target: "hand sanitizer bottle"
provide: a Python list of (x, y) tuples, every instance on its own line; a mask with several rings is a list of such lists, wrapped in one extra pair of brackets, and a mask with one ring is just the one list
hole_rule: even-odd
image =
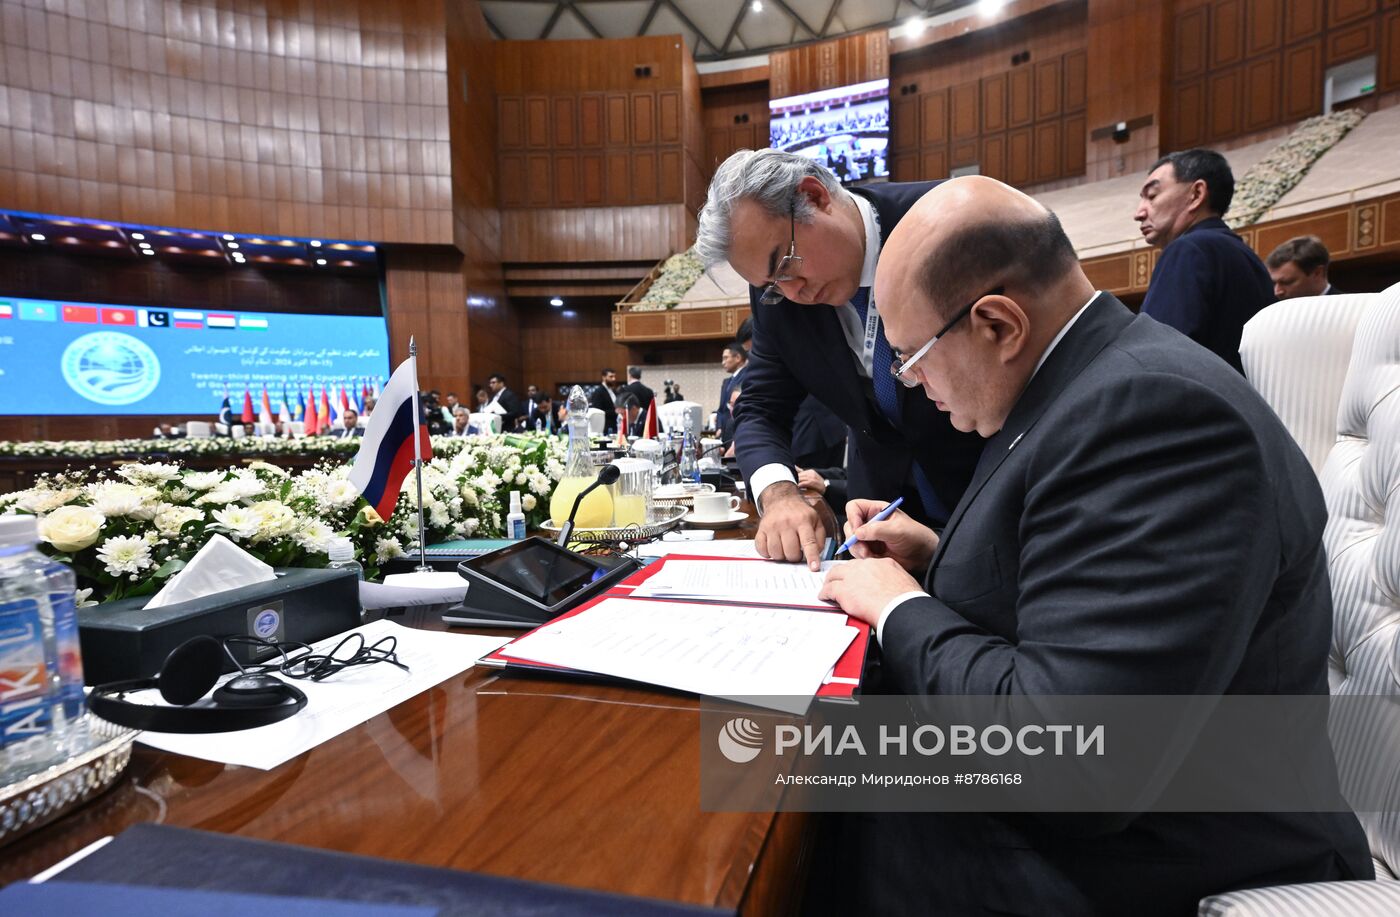
[(512, 491), (510, 495), (510, 510), (506, 518), (506, 537), (512, 540), (523, 540), (526, 535), (525, 517), (521, 507), (521, 494), (517, 491)]

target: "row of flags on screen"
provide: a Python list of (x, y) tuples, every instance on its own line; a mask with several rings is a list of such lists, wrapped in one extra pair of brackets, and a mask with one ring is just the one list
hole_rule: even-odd
[(283, 422), (303, 422), (306, 435), (330, 432), (343, 425), (344, 414), (351, 408), (363, 415), (366, 401), (373, 398), (377, 403), (381, 396), (381, 387), (378, 380), (363, 379), (357, 386), (354, 382), (318, 387), (312, 384), (304, 391), (297, 387), (294, 400), (286, 385), (282, 386), (277, 413), (273, 413), (273, 401), (266, 384), (261, 385), (260, 399), (256, 401), (251, 386), (246, 384), (241, 410), (236, 413), (226, 385), (217, 421), (224, 425)]
[(206, 328), (263, 331), (268, 330), (268, 320), (261, 317), (199, 311), (154, 309), (21, 301), (16, 302), (0, 301), (0, 319), (9, 319), (150, 328), (202, 329)]

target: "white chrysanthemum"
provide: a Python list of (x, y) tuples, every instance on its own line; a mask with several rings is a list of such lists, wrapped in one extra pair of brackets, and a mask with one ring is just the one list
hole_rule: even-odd
[(203, 521), (204, 513), (198, 508), (168, 504), (161, 504), (155, 516), (154, 523), (158, 532), (162, 535), (172, 537), (178, 535), (185, 524), (194, 521)]
[(76, 590), (75, 597), (75, 601), (76, 607), (88, 607), (97, 605), (99, 603), (92, 599), (93, 588), (89, 587)]
[(257, 536), (261, 525), (261, 517), (250, 508), (239, 506), (229, 506), (222, 509), (214, 510), (212, 514), (219, 528), (236, 540), (250, 540)]
[(451, 520), (446, 507), (440, 503), (435, 503), (430, 505), (427, 511), (427, 519), (428, 523), (436, 528), (441, 528), (450, 524)]
[(381, 538), (376, 543), (375, 551), (377, 563), (382, 564), (391, 559), (404, 556), (404, 551), (401, 545), (395, 538)]
[(40, 487), (20, 492), (13, 501), (14, 505), (27, 512), (37, 515), (42, 515), (67, 504), (80, 495), (81, 491), (75, 488), (51, 489)]
[(535, 496), (528, 493), (522, 496), (521, 504), (522, 508), (525, 512), (533, 511), (537, 505), (537, 501)]
[(163, 483), (180, 477), (181, 467), (172, 463), (153, 463), (145, 464), (133, 463), (121, 467), (116, 471), (120, 476), (132, 482), (145, 484), (154, 483)]
[(108, 518), (120, 517), (124, 516), (144, 520), (153, 518), (158, 500), (158, 492), (153, 488), (118, 482), (101, 482), (88, 485), (88, 492), (93, 507)]
[(267, 472), (282, 477), (289, 477), (288, 472), (280, 467), (264, 461), (252, 461), (248, 466), (250, 470)]
[(104, 541), (97, 551), (97, 556), (104, 564), (106, 572), (112, 576), (120, 576), (126, 574), (137, 574), (152, 565), (150, 547), (143, 538), (132, 536), (114, 536)]
[(479, 527), (479, 520), (475, 518), (469, 518), (464, 523), (466, 536), (471, 537), (475, 534)]
[(226, 473), (219, 471), (210, 472), (186, 472), (182, 479), (182, 484), (192, 490), (200, 492), (210, 490), (223, 483)]
[(471, 484), (464, 484), (461, 489), (462, 498), (466, 506), (473, 507), (477, 506), (479, 502), (477, 493)]
[(291, 508), (275, 500), (259, 501), (248, 507), (259, 519), (259, 528), (255, 541), (263, 541), (291, 534), (297, 528), (297, 516)]
[(348, 480), (335, 479), (327, 482), (324, 491), (325, 502), (332, 507), (339, 508), (351, 505), (360, 497), (360, 491)]
[(328, 525), (319, 519), (305, 518), (300, 521), (297, 532), (293, 536), (297, 544), (309, 551), (317, 553), (327, 553), (329, 542), (335, 535), (335, 531)]

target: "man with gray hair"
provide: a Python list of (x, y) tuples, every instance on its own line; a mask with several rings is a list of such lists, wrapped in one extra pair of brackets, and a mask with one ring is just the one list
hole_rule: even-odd
[(940, 527), (970, 480), (982, 445), (975, 436), (957, 432), (935, 405), (904, 390), (888, 373), (892, 356), (877, 306), (870, 293), (881, 244), (909, 208), (936, 183), (879, 184), (846, 190), (829, 170), (807, 158), (772, 149), (735, 152), (716, 171), (699, 222), (697, 250), (706, 267), (725, 260), (749, 283), (754, 332), (742, 398), (735, 411), (735, 447), (751, 493), (762, 514), (755, 547), (767, 558), (818, 565), (821, 540), (817, 514), (798, 493), (791, 449), (793, 420), (803, 399), (810, 393), (850, 428), (848, 471), (850, 498), (890, 500), (902, 494), (911, 516)]

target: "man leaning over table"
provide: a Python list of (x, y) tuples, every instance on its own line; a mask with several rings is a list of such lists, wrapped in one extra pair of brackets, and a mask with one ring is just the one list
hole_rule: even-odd
[[(870, 523), (883, 502), (856, 500), (847, 508), (859, 558), (829, 573), (822, 594), (878, 630), (885, 690), (908, 695), (1124, 695), (1325, 694), (1332, 605), (1321, 537), (1326, 511), (1308, 462), (1270, 409), (1235, 370), (1195, 342), (1093, 290), (1056, 218), (1028, 197), (992, 179), (972, 177), (948, 181), (921, 198), (887, 240), (874, 281), (900, 378), (949, 415), (955, 427), (987, 439), (970, 487), (940, 536), (901, 513)], [(1122, 820), (994, 814), (898, 813), (857, 816), (840, 849), (856, 857), (857, 899), (869, 913), (979, 913), (1017, 902), (1028, 914), (1191, 914), (1204, 895), (1254, 885), (1368, 878), (1374, 873), (1364, 837), (1352, 814), (1146, 813)]]

